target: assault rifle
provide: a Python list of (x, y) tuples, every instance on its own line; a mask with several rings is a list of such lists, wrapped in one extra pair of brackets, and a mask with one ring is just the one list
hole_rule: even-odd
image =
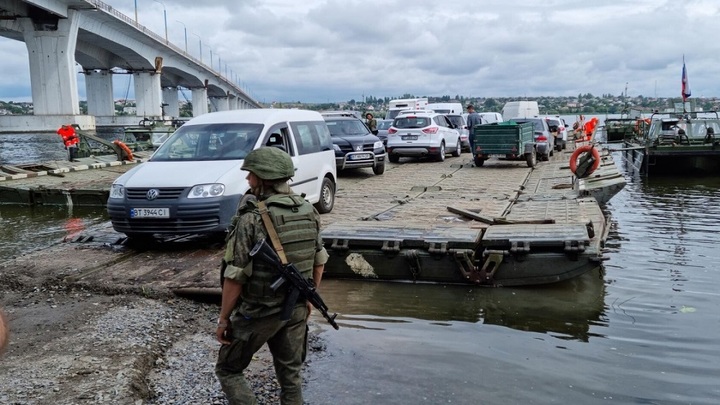
[(328, 308), (320, 296), (316, 291), (314, 284), (304, 277), (303, 277), (294, 264), (290, 263), (284, 265), (279, 258), (275, 250), (264, 240), (257, 242), (250, 253), (250, 257), (258, 258), (268, 264), (274, 266), (280, 275), (271, 285), (271, 289), (275, 291), (281, 287), (286, 281), (291, 283), (290, 293), (285, 302), (282, 314), (282, 320), (289, 320), (290, 314), (298, 299), (301, 296), (311, 303), (337, 331), (339, 327), (335, 320), (337, 314), (329, 315)]

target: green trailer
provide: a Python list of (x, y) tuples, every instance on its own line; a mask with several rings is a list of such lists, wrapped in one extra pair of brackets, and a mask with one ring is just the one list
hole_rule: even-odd
[(519, 124), (512, 121), (498, 123), (486, 124), (474, 127), (472, 136), (474, 148), (473, 153), (475, 166), (480, 167), (492, 156), (499, 156), (509, 160), (526, 160), (528, 167), (535, 167), (537, 160), (536, 144), (534, 138), (534, 131), (532, 123), (525, 123)]

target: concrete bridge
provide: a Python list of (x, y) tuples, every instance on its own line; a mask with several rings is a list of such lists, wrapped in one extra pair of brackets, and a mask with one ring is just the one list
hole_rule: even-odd
[[(135, 124), (144, 117), (158, 118), (164, 116), (179, 117), (179, 88), (191, 89), (194, 117), (212, 110), (256, 108), (261, 106), (235, 83), (214, 69), (112, 7), (98, 0), (0, 0), (0, 36), (25, 42), (28, 49), (34, 116), (1, 116), (0, 121), (1, 132), (17, 132), (54, 130), (64, 123), (76, 123), (85, 128), (106, 125), (124, 125)], [(133, 75), (137, 116), (115, 116), (112, 75), (120, 73)], [(81, 65), (85, 79), (88, 108), (88, 115), (80, 115), (77, 64)]]

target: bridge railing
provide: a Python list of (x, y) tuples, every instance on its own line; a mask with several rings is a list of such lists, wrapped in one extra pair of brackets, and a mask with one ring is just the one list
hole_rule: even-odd
[(227, 78), (220, 72), (213, 69), (213, 67), (207, 65), (190, 54), (172, 43), (161, 36), (122, 13), (117, 10), (110, 5), (98, 0), (85, 0), (89, 3), (93, 5), (98, 9), (106, 12), (123, 21), (129, 25), (134, 27), (144, 34), (152, 38), (168, 47), (174, 51), (182, 55), (211, 72), (217, 77), (222, 79), (240, 93), (251, 99), (247, 93)]

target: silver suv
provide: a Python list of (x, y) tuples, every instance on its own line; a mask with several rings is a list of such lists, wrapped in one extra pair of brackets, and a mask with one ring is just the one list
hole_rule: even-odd
[(514, 118), (510, 120), (519, 124), (529, 122), (534, 124), (534, 138), (535, 138), (537, 154), (540, 156), (540, 160), (548, 161), (549, 157), (553, 155), (554, 147), (554, 138), (551, 134), (548, 122), (546, 118), (536, 117), (530, 118)]

